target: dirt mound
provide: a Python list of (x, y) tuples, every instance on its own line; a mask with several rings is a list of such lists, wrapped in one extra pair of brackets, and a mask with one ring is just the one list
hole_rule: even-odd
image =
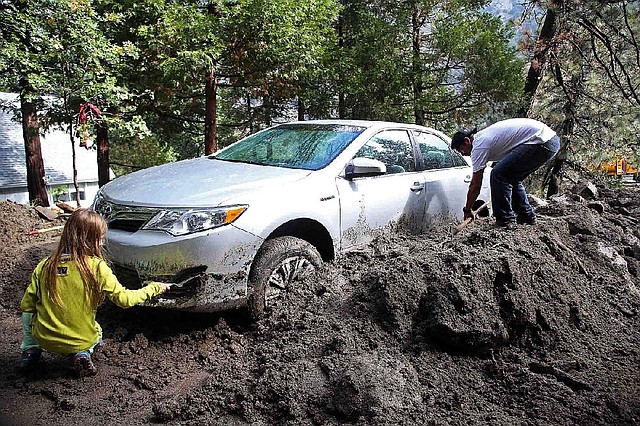
[[(3, 274), (2, 282), (0, 282), (0, 307), (11, 310), (19, 309), (15, 299), (19, 294), (18, 303), (21, 298), (29, 279), (31, 272), (39, 260), (48, 255), (60, 234), (59, 230), (50, 231), (31, 235), (30, 232), (37, 230), (50, 228), (64, 224), (63, 216), (53, 220), (49, 220), (38, 214), (36, 210), (10, 201), (1, 201), (0, 206), (0, 258)], [(29, 271), (25, 276), (25, 269)]]
[[(153, 422), (188, 424), (551, 424), (634, 424), (640, 421), (640, 293), (640, 191), (600, 189), (596, 199), (584, 199), (576, 195), (558, 197), (538, 207), (539, 221), (535, 226), (519, 226), (513, 231), (495, 228), (489, 219), (476, 221), (454, 237), (448, 228), (417, 236), (399, 234), (378, 239), (365, 249), (347, 254), (295, 288), (269, 318), (253, 325), (242, 312), (200, 315), (141, 308), (122, 310), (106, 304), (98, 312), (107, 342), (94, 356), (100, 372), (92, 379), (72, 380), (66, 359), (50, 355), (35, 376), (24, 378), (15, 373), (19, 327), (16, 307), (34, 263), (13, 264), (13, 272), (2, 280), (3, 306), (15, 308), (1, 320), (10, 335), (0, 343), (0, 351), (8, 368), (0, 374), (3, 417), (16, 423), (139, 424)], [(38, 251), (27, 243), (14, 253)]]

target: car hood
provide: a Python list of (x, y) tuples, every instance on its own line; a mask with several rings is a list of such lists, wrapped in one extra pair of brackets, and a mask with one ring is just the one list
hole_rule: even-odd
[(304, 170), (230, 162), (203, 157), (144, 169), (115, 179), (102, 188), (102, 194), (113, 202), (126, 205), (174, 207), (189, 206), (187, 207), (214, 206), (222, 204), (233, 198), (242, 200), (244, 192), (271, 190), (281, 191), (283, 184), (301, 179), (310, 174), (309, 170)]

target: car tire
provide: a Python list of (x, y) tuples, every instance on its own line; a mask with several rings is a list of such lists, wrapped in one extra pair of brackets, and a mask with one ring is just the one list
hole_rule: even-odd
[(290, 236), (284, 236), (265, 241), (256, 255), (249, 275), (247, 305), (249, 313), (254, 320), (258, 320), (264, 317), (271, 307), (278, 303), (282, 298), (291, 284), (295, 281), (306, 276), (322, 266), (323, 261), (317, 249), (305, 240)]

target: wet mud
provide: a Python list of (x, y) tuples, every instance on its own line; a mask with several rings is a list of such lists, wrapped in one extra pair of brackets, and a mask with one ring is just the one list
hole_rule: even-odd
[(28, 207), (0, 202), (0, 260), (3, 272), (0, 284), (0, 320), (3, 330), (0, 341), (0, 414), (3, 425), (116, 424), (246, 425), (251, 424), (365, 425), (416, 424), (439, 425), (495, 424), (559, 425), (640, 424), (640, 191), (632, 187), (619, 190), (598, 189), (598, 196), (585, 198), (570, 192), (537, 207), (538, 224), (522, 225), (513, 230), (495, 228), (490, 218), (478, 219), (453, 236), (453, 224), (432, 229), (427, 234), (385, 236), (334, 261), (288, 292), (285, 304), (275, 307), (268, 317), (254, 324), (243, 310), (203, 314), (139, 307), (123, 310), (107, 302), (99, 308), (98, 319), (104, 330), (105, 345), (93, 355), (99, 373), (95, 377), (74, 379), (68, 358), (48, 353), (33, 374), (23, 375), (17, 371), (21, 330), (19, 302), (37, 261), (48, 254), (56, 239), (55, 233), (27, 236), (28, 230), (52, 226)]

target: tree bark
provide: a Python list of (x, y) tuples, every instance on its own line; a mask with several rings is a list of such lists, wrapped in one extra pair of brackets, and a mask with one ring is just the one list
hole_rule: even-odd
[(297, 115), (298, 122), (299, 121), (304, 121), (305, 119), (305, 106), (304, 101), (302, 97), (298, 96)]
[(559, 189), (562, 183), (562, 173), (563, 167), (566, 161), (570, 137), (573, 133), (573, 129), (575, 121), (573, 111), (567, 111), (567, 107), (573, 109), (572, 101), (568, 99), (564, 106), (565, 112), (565, 117), (563, 121), (562, 127), (559, 132), (561, 141), (559, 150), (557, 154), (548, 166), (547, 177), (544, 182), (547, 186), (546, 197), (550, 197), (559, 193)]
[[(343, 70), (340, 70), (339, 76), (338, 91), (338, 118), (342, 119), (346, 118), (346, 104), (344, 88), (345, 80), (343, 73)], [(341, 11), (341, 15), (338, 19), (338, 49), (341, 54), (344, 47), (343, 20)], [(344, 66), (341, 62), (340, 67)]]
[(217, 143), (217, 77), (215, 68), (212, 68), (206, 77), (205, 90), (205, 155), (209, 155), (217, 151), (218, 148)]
[(560, 66), (556, 65), (553, 69), (554, 75), (558, 84), (563, 90), (565, 94), (565, 102), (563, 106), (564, 119), (558, 133), (561, 139), (560, 149), (557, 156), (548, 164), (543, 185), (547, 185), (546, 197), (549, 197), (559, 193), (559, 189), (562, 183), (562, 170), (567, 158), (567, 154), (570, 143), (571, 137), (573, 135), (576, 121), (576, 108), (578, 103), (584, 92), (584, 83), (585, 79), (583, 75), (585, 71), (582, 69), (570, 79), (568, 86), (565, 82)]
[(100, 119), (96, 125), (96, 136), (97, 153), (98, 175), (98, 183), (100, 187), (109, 182), (110, 178), (110, 163), (109, 154), (110, 146), (108, 136), (108, 129), (106, 123)]
[[(263, 119), (266, 126), (266, 127), (270, 127), (271, 125), (272, 109), (272, 101), (270, 92), (263, 96)], [(271, 87), (269, 87), (269, 92), (271, 89)]]
[[(545, 18), (535, 45), (533, 58), (532, 58), (524, 85), (525, 103), (521, 112), (522, 116), (526, 116), (533, 100), (536, 91), (542, 79), (552, 41), (556, 33), (557, 23), (557, 14), (554, 8), (547, 9)], [(562, 0), (554, 0), (552, 3), (554, 7), (560, 7), (562, 4)]]
[(75, 142), (73, 124), (71, 121), (69, 124), (69, 139), (71, 144), (72, 152), (72, 163), (73, 183), (76, 195), (76, 203), (77, 207), (81, 207), (80, 200), (80, 192), (77, 177), (78, 174), (77, 169), (77, 158), (75, 146)]
[(412, 54), (413, 58), (412, 63), (412, 76), (414, 111), (414, 115), (415, 123), (419, 125), (425, 125), (425, 112), (421, 102), (423, 89), (422, 86), (422, 71), (420, 49), (421, 45), (420, 36), (420, 23), (419, 10), (416, 4), (413, 4), (412, 19)]
[(41, 148), (41, 142), (39, 132), (40, 128), (35, 105), (27, 98), (28, 87), (28, 83), (23, 82), (20, 94), (23, 136), (25, 150), (27, 177), (27, 183), (29, 195), (29, 199), (32, 204), (48, 207), (50, 205), (44, 177), (45, 174)]

